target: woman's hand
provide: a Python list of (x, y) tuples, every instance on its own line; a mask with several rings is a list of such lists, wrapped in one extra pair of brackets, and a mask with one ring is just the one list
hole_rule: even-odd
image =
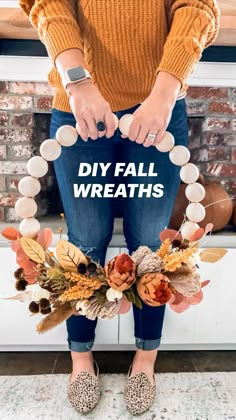
[[(105, 135), (105, 136), (109, 138), (113, 136), (115, 129), (115, 123), (109, 103), (103, 98), (98, 89), (91, 81), (87, 81), (80, 84), (71, 86), (68, 90), (70, 94), (70, 106), (77, 122), (76, 127), (81, 137), (84, 141), (87, 141), (89, 137), (94, 140)], [(103, 121), (106, 127), (106, 131), (98, 131), (96, 125), (97, 121)]]
[[(128, 137), (132, 141), (134, 141), (146, 147), (157, 145), (160, 141), (169, 123), (180, 87), (180, 82), (173, 76), (167, 73), (160, 72), (154, 87), (152, 91), (148, 97), (133, 114), (134, 119), (130, 127), (128, 136), (122, 136), (123, 138)], [(149, 133), (156, 134), (155, 142), (152, 142), (146, 138)]]

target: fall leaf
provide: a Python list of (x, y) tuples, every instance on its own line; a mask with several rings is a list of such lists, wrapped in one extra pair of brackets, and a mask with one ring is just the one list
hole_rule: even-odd
[(9, 227), (5, 228), (2, 232), (2, 236), (3, 236), (7, 239), (11, 241), (13, 241), (17, 239), (19, 235), (19, 233), (15, 228), (11, 227)]
[(206, 262), (214, 263), (218, 261), (223, 258), (228, 251), (222, 248), (208, 248), (206, 249), (200, 253), (201, 261)]
[(65, 240), (60, 240), (57, 244), (56, 246), (56, 250), (57, 258), (60, 264), (64, 270), (77, 272), (77, 268), (80, 263), (82, 263), (87, 264), (87, 260), (85, 256), (76, 246)]
[(171, 240), (169, 241), (172, 242), (174, 240), (182, 240), (182, 236), (181, 235), (178, 231), (170, 229), (165, 229), (160, 233), (159, 237), (161, 241), (162, 242), (163, 242), (167, 239)]
[(51, 245), (53, 237), (53, 233), (51, 229), (49, 228), (44, 228), (43, 231), (38, 234), (37, 241), (43, 248), (45, 250)]
[(196, 230), (190, 235), (189, 240), (190, 242), (194, 242), (200, 240), (205, 234), (205, 232), (203, 228), (200, 228)]
[(208, 223), (205, 228), (205, 235), (206, 235), (211, 232), (214, 226), (212, 223)]
[(21, 245), (23, 250), (29, 259), (37, 263), (44, 263), (45, 261), (45, 252), (43, 248), (34, 240), (30, 238), (22, 237), (20, 240)]

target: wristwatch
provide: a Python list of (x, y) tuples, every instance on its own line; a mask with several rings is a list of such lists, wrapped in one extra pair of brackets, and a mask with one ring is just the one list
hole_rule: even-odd
[(77, 66), (77, 67), (70, 68), (65, 71), (63, 81), (63, 85), (66, 90), (69, 84), (77, 84), (88, 79), (92, 79), (91, 75), (90, 74), (87, 69), (86, 69), (81, 66)]

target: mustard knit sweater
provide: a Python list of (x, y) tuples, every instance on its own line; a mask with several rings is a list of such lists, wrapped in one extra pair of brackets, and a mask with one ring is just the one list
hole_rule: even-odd
[[(46, 47), (53, 64), (59, 53), (71, 48), (80, 48), (83, 52), (85, 61), (95, 83), (104, 97), (110, 104), (113, 111), (126, 109), (144, 101), (151, 91), (159, 71), (165, 71), (171, 73), (179, 79), (184, 90), (186, 81), (193, 68), (195, 63), (199, 61), (203, 49), (211, 44), (217, 36), (219, 24), (219, 10), (215, 0), (34, 0), (20, 0), (19, 4), (34, 26), (38, 29), (39, 37)], [(60, 76), (54, 65), (49, 74), (49, 83), (56, 88), (53, 106), (58, 109), (71, 112), (67, 95), (62, 85)]]

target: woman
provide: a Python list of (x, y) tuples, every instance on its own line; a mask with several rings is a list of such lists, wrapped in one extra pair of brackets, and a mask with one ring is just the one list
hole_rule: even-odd
[[(61, 157), (54, 164), (68, 227), (68, 240), (104, 265), (106, 250), (112, 235), (114, 216), (112, 198), (74, 198), (72, 184), (85, 181), (77, 178), (79, 163), (133, 162), (137, 165), (142, 161), (146, 169), (152, 161), (158, 164), (158, 182), (164, 185), (165, 193), (161, 199), (141, 197), (125, 198), (124, 215), (124, 232), (129, 252), (133, 252), (140, 245), (146, 245), (155, 250), (159, 247), (159, 233), (168, 223), (179, 185), (179, 169), (170, 162), (167, 155), (159, 153), (156, 148), (150, 147), (159, 143), (166, 129), (174, 135), (176, 144), (188, 144), (185, 100), (186, 81), (194, 66), (199, 60), (203, 49), (214, 41), (218, 32), (219, 12), (215, 0), (108, 0), (21, 0), (20, 5), (38, 31), (40, 38), (45, 45), (53, 64), (49, 77), (50, 84), (56, 88), (51, 121), (51, 138), (55, 137), (56, 129), (65, 124), (76, 126), (80, 135), (76, 144), (69, 148), (64, 148)], [(165, 306), (155, 307), (144, 305), (142, 310), (133, 307), (137, 351), (130, 369), (125, 390), (125, 401), (128, 408), (133, 414), (140, 414), (149, 408), (153, 402), (155, 394), (154, 366), (161, 337)], [(68, 391), (69, 400), (79, 412), (88, 412), (96, 405), (100, 397), (98, 369), (91, 352), (95, 337), (96, 322), (81, 316), (73, 316), (67, 321), (68, 339), (73, 365)], [(129, 140), (122, 140), (116, 131), (112, 111), (120, 118), (124, 114), (133, 113), (134, 119), (128, 134)], [(112, 167), (105, 180), (99, 174), (95, 182), (101, 184), (113, 182)], [(147, 179), (134, 176), (129, 183), (145, 183)], [(147, 182), (154, 184), (157, 178), (150, 177)], [(94, 179), (87, 176), (86, 183), (93, 183)]]

